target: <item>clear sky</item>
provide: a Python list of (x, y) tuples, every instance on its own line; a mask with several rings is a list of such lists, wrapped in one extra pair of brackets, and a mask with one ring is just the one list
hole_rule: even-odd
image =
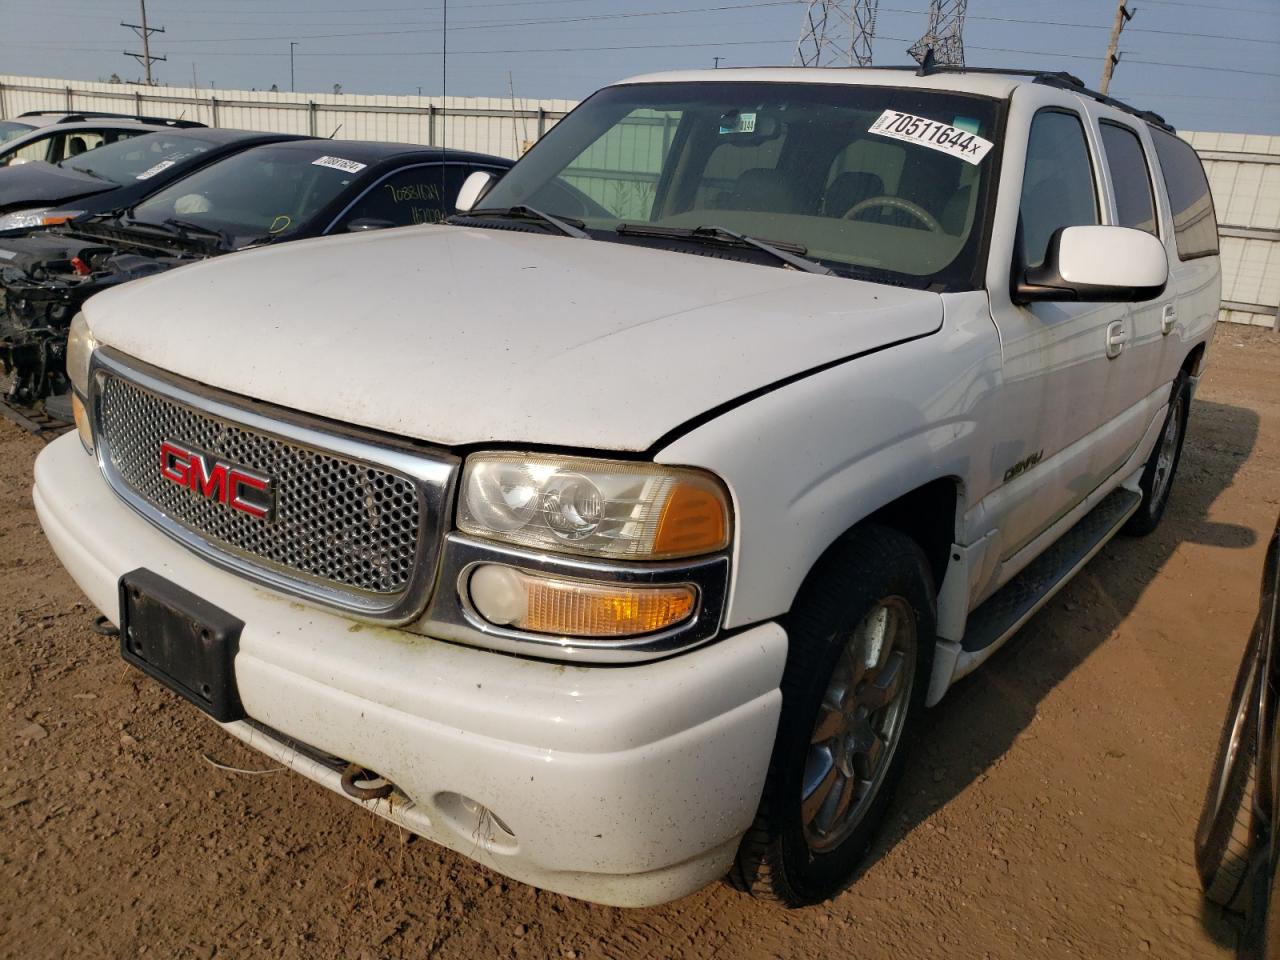
[[(710, 66), (717, 55), (725, 66), (790, 64), (805, 8), (802, 0), (449, 0), (449, 94), (506, 97), (510, 70), (517, 97), (578, 99), (611, 80), (653, 70)], [(148, 20), (167, 31), (153, 37), (153, 51), (169, 58), (155, 67), (159, 82), (190, 86), (194, 66), (201, 87), (289, 89), (289, 40), (296, 40), (296, 89), (326, 91), (339, 82), (348, 93), (440, 93), (443, 0), (366, 0), (367, 6), (344, 0), (148, 0)], [(1180, 128), (1280, 134), (1280, 0), (1128, 0), (1137, 13), (1123, 34), (1112, 94), (1157, 111)], [(142, 48), (120, 21), (138, 22), (138, 0), (0, 0), (0, 73), (82, 79), (139, 78), (142, 68), (120, 52)], [(1116, 0), (970, 0), (965, 38), (968, 65), (1066, 69), (1097, 87)], [(924, 31), (927, 0), (881, 0), (874, 56), (878, 65), (908, 63), (905, 48)]]

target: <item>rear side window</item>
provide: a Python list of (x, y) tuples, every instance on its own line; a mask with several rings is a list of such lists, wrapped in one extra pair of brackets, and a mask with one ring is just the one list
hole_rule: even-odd
[(1201, 163), (1191, 146), (1184, 141), (1162, 130), (1152, 128), (1151, 133), (1172, 209), (1177, 252), (1181, 260), (1217, 255), (1219, 251), (1217, 226), (1210, 189)]
[(48, 161), (51, 145), (55, 139), (50, 135), (40, 138), (24, 145), (7, 156), (4, 160), (0, 160), (0, 166), (11, 165), (15, 160), (25, 162)]
[(1050, 238), (1059, 229), (1067, 226), (1099, 224), (1098, 209), (1091, 161), (1082, 123), (1077, 115), (1059, 110), (1042, 110), (1034, 117), (1029, 135), (1019, 217), (1021, 264), (1026, 267), (1040, 267), (1044, 262)]
[(1157, 236), (1152, 186), (1147, 161), (1139, 138), (1134, 131), (1119, 124), (1104, 121), (1099, 125), (1118, 213), (1118, 225), (1138, 229)]
[(344, 228), (355, 220), (366, 219), (378, 220), (397, 226), (432, 223), (437, 223), (455, 212), (454, 201), (470, 169), (464, 164), (445, 164), (443, 175), (439, 163), (402, 170), (386, 178), (363, 195), (343, 218), (339, 228)]

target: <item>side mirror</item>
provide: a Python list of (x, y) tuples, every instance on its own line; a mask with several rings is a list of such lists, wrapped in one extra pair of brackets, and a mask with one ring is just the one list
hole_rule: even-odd
[(460, 213), (465, 213), (473, 210), (496, 181), (494, 174), (486, 171), (473, 171), (463, 183), (461, 187), (455, 203), (456, 210)]
[(1016, 279), (1013, 300), (1018, 303), (1041, 301), (1134, 302), (1153, 299), (1163, 293), (1168, 277), (1167, 252), (1159, 239), (1143, 231), (1117, 226), (1070, 226), (1057, 230), (1051, 237), (1043, 264), (1026, 270)]
[(391, 221), (383, 219), (369, 218), (360, 218), (352, 220), (348, 223), (346, 228), (347, 232), (362, 232), (396, 227), (398, 225)]

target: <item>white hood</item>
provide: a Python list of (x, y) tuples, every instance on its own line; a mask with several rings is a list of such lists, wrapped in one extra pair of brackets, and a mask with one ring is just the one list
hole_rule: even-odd
[(162, 369), (234, 393), (344, 422), (446, 445), (505, 442), (643, 451), (668, 432), (709, 409), (825, 363), (937, 330), (943, 315), (937, 294), (608, 242), (480, 228), (422, 227), (298, 242), (218, 258), (106, 291), (86, 303), (86, 317), (98, 340)]

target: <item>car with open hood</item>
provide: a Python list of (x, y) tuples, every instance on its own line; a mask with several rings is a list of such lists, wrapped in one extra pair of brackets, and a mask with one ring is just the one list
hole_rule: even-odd
[(307, 138), (297, 135), (226, 129), (197, 128), (143, 134), (81, 152), (54, 163), (35, 161), (0, 171), (0, 237), (12, 236), (86, 216), (126, 209), (176, 180), (200, 168), (245, 149), (259, 145)]
[[(66, 391), (63, 356), (68, 325), (81, 304), (93, 294), (145, 276), (247, 248), (348, 231), (361, 231), (435, 222), (453, 212), (452, 201), (465, 177), (479, 170), (501, 174), (511, 162), (499, 157), (404, 144), (256, 135), (261, 142), (232, 150), (243, 133), (204, 130), (158, 135), (114, 147), (109, 168), (95, 155), (75, 172), (143, 182), (122, 188), (129, 205), (95, 214), (89, 211), (60, 226), (0, 240), (0, 286), (5, 296), (0, 312), (0, 356), (13, 374), (7, 398), (25, 406)], [(206, 147), (223, 153), (214, 163), (200, 164), (191, 152)], [(154, 177), (167, 178), (161, 190), (145, 186)], [(150, 164), (134, 175), (127, 172), (150, 160)], [(6, 187), (0, 173), (0, 198)]]
[(53, 548), (94, 605), (116, 626), (123, 658), (280, 763), (410, 830), (519, 880), (592, 901), (636, 907), (671, 900), (727, 875), (742, 889), (792, 905), (820, 902), (849, 884), (886, 815), (928, 708), (994, 653), (1118, 532), (1149, 533), (1164, 514), (1219, 304), (1220, 277), (1213, 203), (1196, 153), (1161, 119), (1090, 91), (1072, 76), (1023, 71), (780, 68), (678, 72), (609, 85), (560, 121), (500, 179), (472, 173), (447, 224), (279, 244), (122, 285), (89, 299), (72, 324), (67, 366), (78, 430), (46, 447), (36, 464), (35, 507)]

